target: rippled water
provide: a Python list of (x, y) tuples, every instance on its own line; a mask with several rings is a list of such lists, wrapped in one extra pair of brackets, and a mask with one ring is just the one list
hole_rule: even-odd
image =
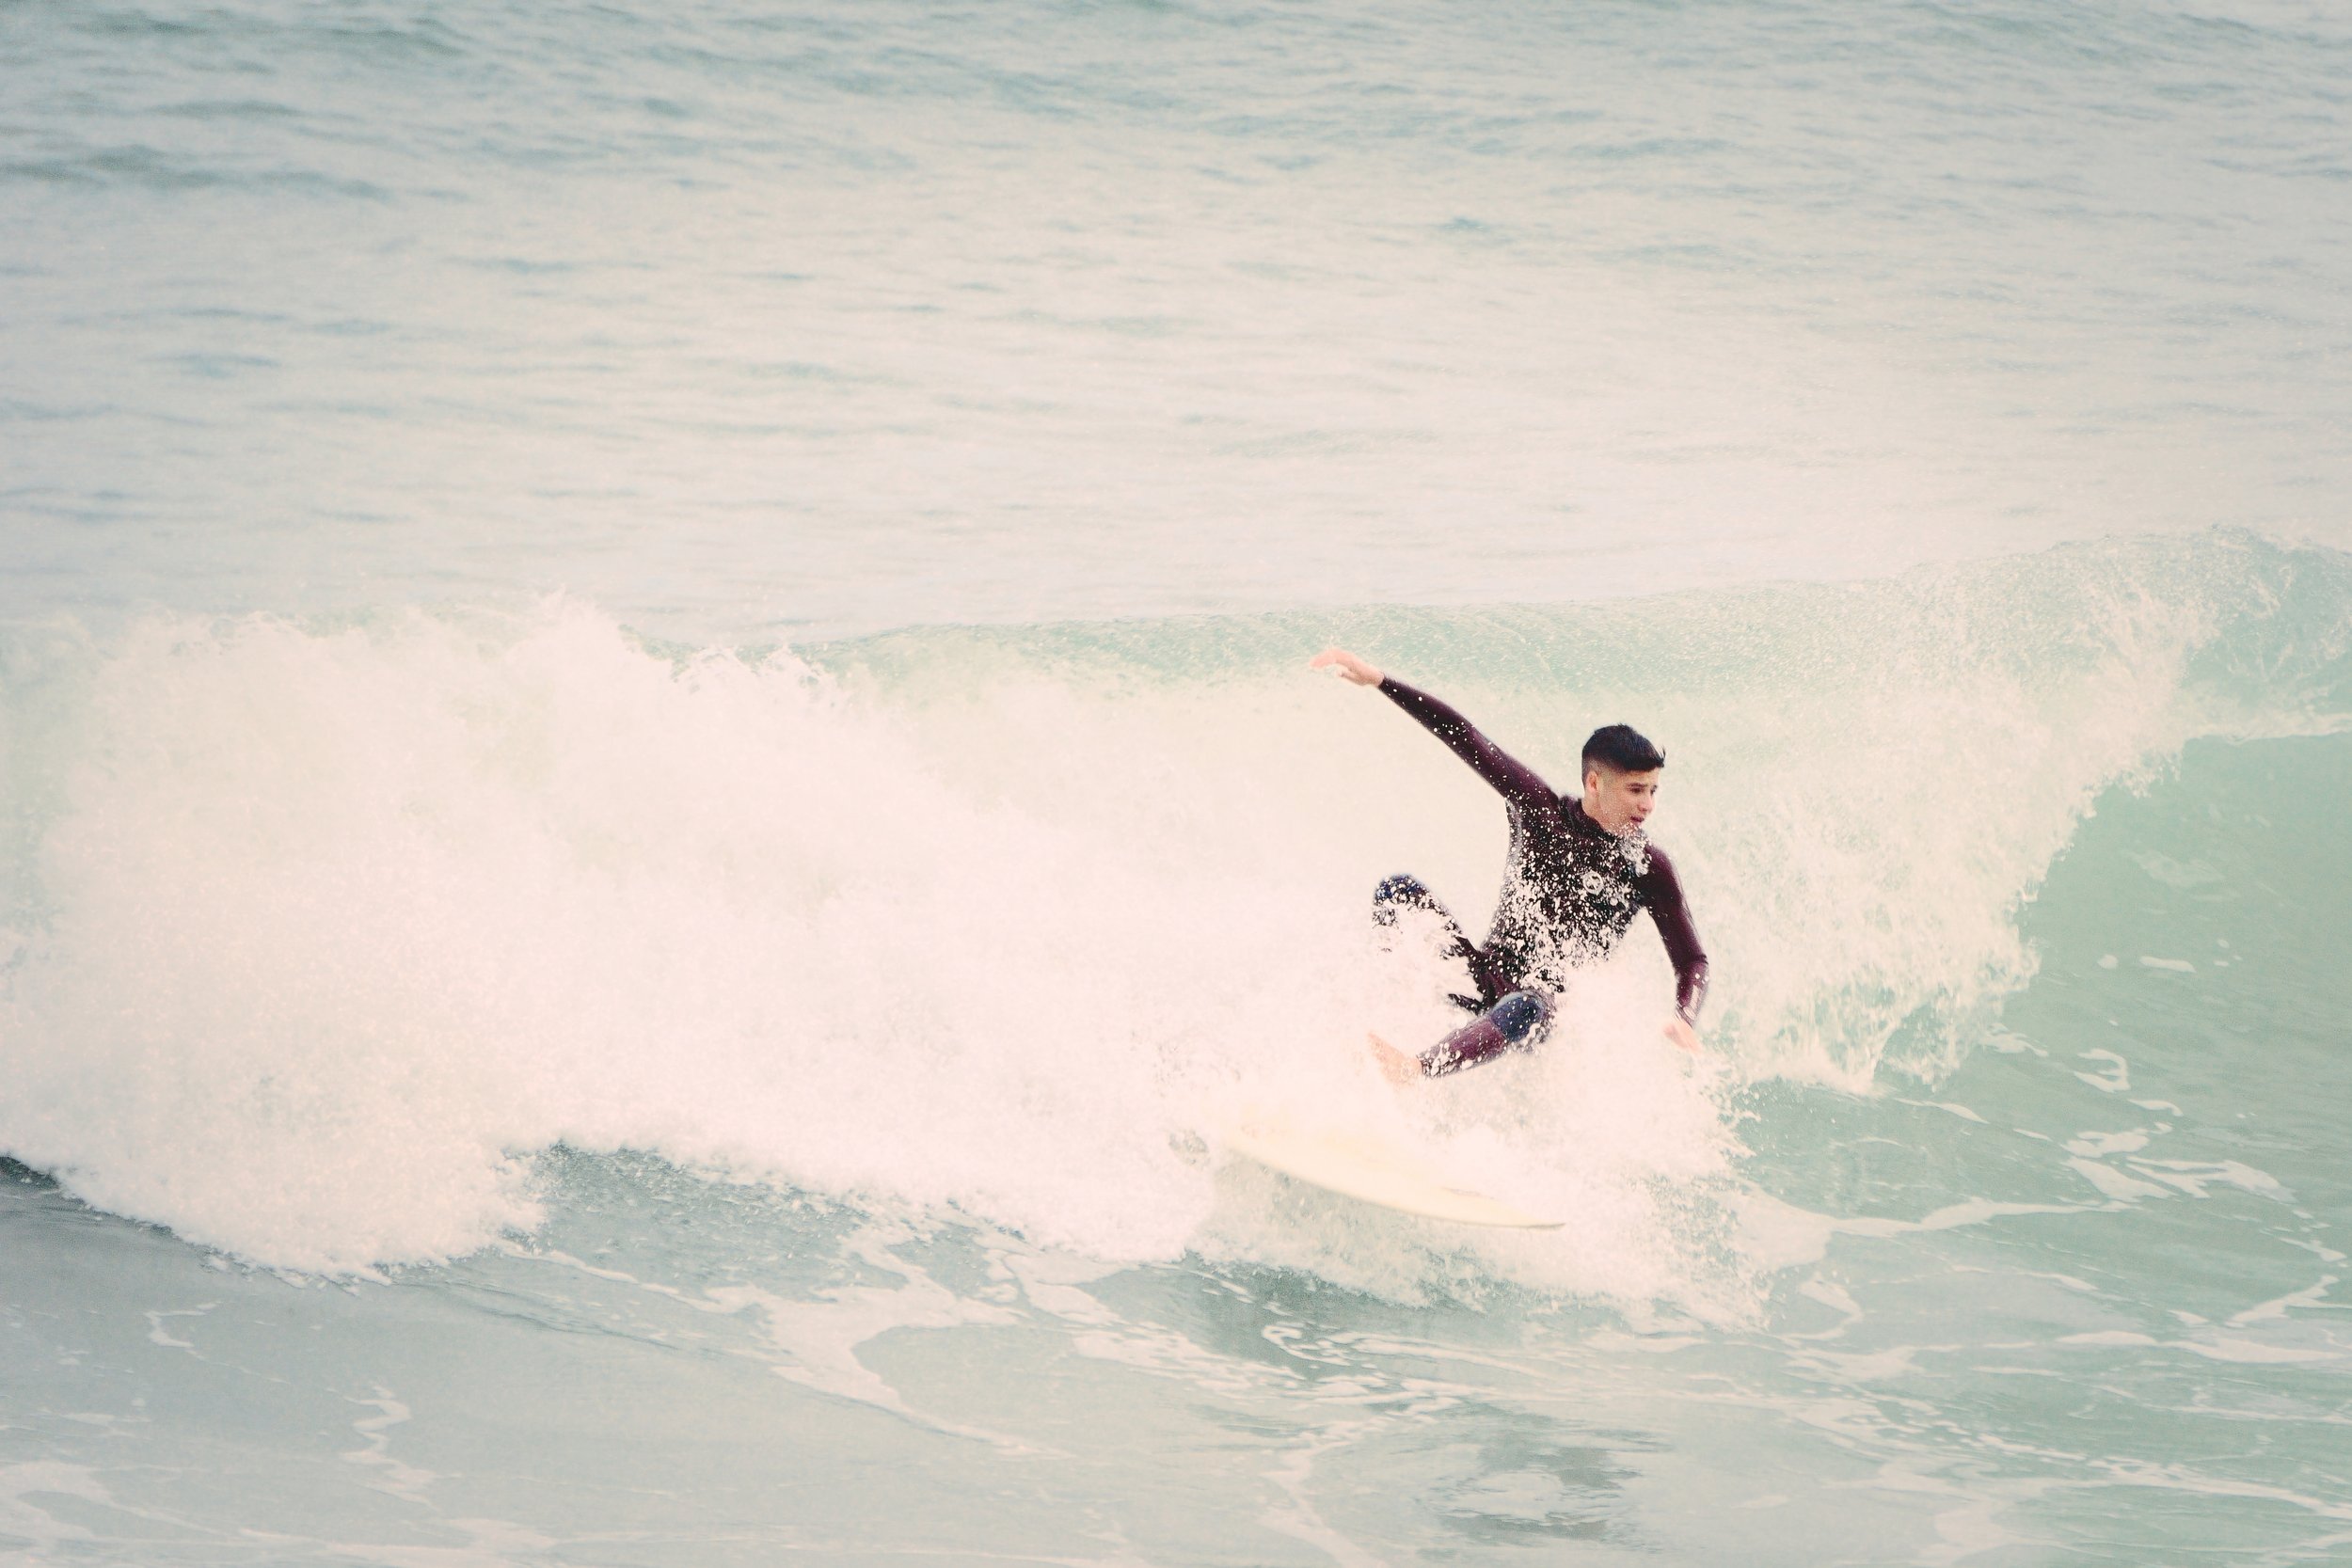
[[(2352, 696), (2344, 24), (2324, 8), (1743, 5), (854, 8), (0, 7), (0, 1560), (45, 1563), (1485, 1562), (2125, 1564), (2352, 1560), (2352, 1331), (2344, 1321)], [(1305, 656), (1335, 638), (1450, 697), (1562, 783), (1593, 723), (1634, 721), (1674, 757), (1661, 817), (1717, 972), (1701, 1063), (1656, 1039), (1667, 972), (1645, 926), (1573, 995), (1547, 1049), (1398, 1105), (1366, 1069), (1360, 1034), (1440, 1028), (1444, 976), (1367, 941), (1371, 884), (1406, 868), (1483, 917), (1503, 845), (1491, 795), (1379, 698), (1306, 676)], [(1235, 1100), (1274, 1096), (1393, 1130), (1565, 1229), (1477, 1233), (1362, 1208), (1222, 1155), (1215, 1133)]]
[(4, 28), (7, 502), (25, 545), (10, 599), (277, 609), (557, 585), (706, 634), (1330, 603), (1544, 598), (1861, 571), (2112, 532), (2242, 524), (2340, 541), (2347, 457), (2348, 35), (2328, 7), (1740, 5), (1378, 6), (688, 7), (644, 12), (405, 5), (11, 8)]

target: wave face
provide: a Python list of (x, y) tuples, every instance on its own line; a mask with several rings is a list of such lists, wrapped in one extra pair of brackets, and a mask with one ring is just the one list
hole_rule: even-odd
[(2157, 777), (2190, 740), (2335, 734), (2352, 714), (2352, 558), (2214, 535), (2189, 543), (2116, 542), (1867, 583), (1691, 594), (1599, 607), (1352, 612), (904, 633), (785, 653), (654, 646), (588, 604), (310, 622), (148, 617), (101, 640), (66, 624), (13, 635), (5, 687), (12, 949), (0, 1023), (0, 1148), (91, 1203), (264, 1264), (328, 1272), (459, 1256), (543, 1218), (545, 1151), (640, 1149), (708, 1173), (970, 1220), (1104, 1259), (1166, 1259), (1191, 1248), (1272, 1258), (1385, 1292), (1466, 1288), (1458, 1252), (1303, 1240), (1199, 1162), (1195, 1140), (1237, 1095), (1311, 1091), (1382, 1116), (1359, 1044), (1368, 1025), (1417, 1038), (1443, 1025), (1439, 974), (1368, 942), (1365, 899), (1379, 875), (1415, 869), (1476, 925), (1490, 906), (1502, 853), (1502, 815), (1477, 782), (1384, 701), (1301, 673), (1306, 654), (1336, 638), (1454, 699), (1507, 746), (1563, 781), (1594, 722), (1636, 721), (1672, 756), (1657, 836), (1677, 852), (1715, 964), (1714, 1069), (1688, 1074), (1655, 1039), (1667, 972), (1645, 926), (1578, 992), (1551, 1046), (1415, 1112), (1465, 1166), (1591, 1218), (1576, 1247), (1515, 1241), (1472, 1250), (1470, 1278), (1740, 1313), (1772, 1248), (1740, 1243), (1742, 1119), (1759, 1085), (1810, 1081), (1864, 1092), (1945, 1071), (2036, 967), (2019, 916), (2103, 791)]

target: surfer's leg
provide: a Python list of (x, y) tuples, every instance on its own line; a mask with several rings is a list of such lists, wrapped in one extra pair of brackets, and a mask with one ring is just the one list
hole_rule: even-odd
[(1539, 990), (1522, 990), (1504, 994), (1492, 1007), (1422, 1053), (1419, 1059), (1423, 1077), (1440, 1077), (1483, 1063), (1510, 1050), (1531, 1050), (1547, 1035), (1554, 1015), (1552, 998)]
[(1444, 921), (1450, 928), (1458, 929), (1442, 902), (1418, 879), (1408, 874), (1398, 874), (1385, 879), (1375, 888), (1373, 915), (1376, 925), (1393, 926), (1399, 910), (1408, 908), (1430, 911)]
[[(1373, 914), (1375, 925), (1384, 927), (1395, 927), (1401, 910), (1415, 910), (1435, 917), (1438, 924), (1438, 957), (1448, 961), (1459, 960), (1470, 966), (1473, 975), (1477, 973), (1478, 952), (1446, 907), (1417, 878), (1401, 873), (1383, 879), (1375, 890)], [(1458, 995), (1449, 998), (1457, 1005), (1473, 1013), (1484, 1005), (1478, 998)]]

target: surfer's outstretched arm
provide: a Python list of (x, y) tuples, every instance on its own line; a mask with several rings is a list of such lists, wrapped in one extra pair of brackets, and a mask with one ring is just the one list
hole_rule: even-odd
[(1454, 708), (1438, 699), (1392, 678), (1352, 653), (1333, 647), (1311, 659), (1310, 668), (1331, 668), (1355, 684), (1375, 687), (1424, 726), (1509, 801), (1538, 806), (1550, 806), (1557, 799), (1540, 776), (1498, 747)]

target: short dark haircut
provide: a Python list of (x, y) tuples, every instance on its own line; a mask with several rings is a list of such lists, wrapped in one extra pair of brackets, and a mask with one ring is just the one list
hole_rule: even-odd
[(1589, 772), (1597, 766), (1619, 772), (1635, 772), (1654, 770), (1664, 767), (1664, 753), (1652, 742), (1629, 725), (1620, 723), (1604, 726), (1593, 732), (1585, 743), (1581, 752), (1582, 770)]

